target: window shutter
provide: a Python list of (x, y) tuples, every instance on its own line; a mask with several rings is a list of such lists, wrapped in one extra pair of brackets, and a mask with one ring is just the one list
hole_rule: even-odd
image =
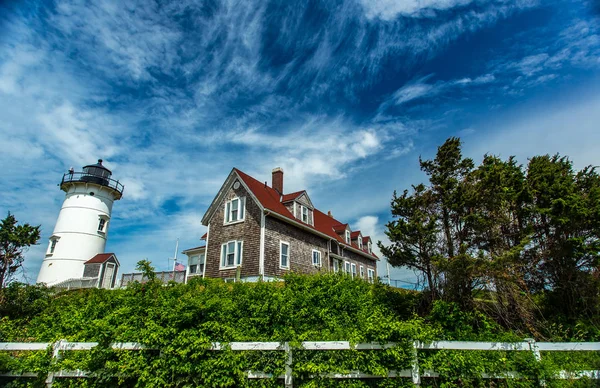
[(239, 218), (241, 220), (245, 219), (244, 218), (245, 212), (245, 197), (241, 197), (240, 199)]

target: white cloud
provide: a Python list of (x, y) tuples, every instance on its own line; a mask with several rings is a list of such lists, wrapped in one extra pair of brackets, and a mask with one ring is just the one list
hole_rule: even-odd
[(377, 17), (387, 21), (395, 19), (398, 15), (413, 16), (423, 16), (427, 10), (444, 10), (466, 5), (474, 0), (385, 0), (360, 0), (361, 4), (364, 8), (366, 16), (370, 19)]
[(600, 95), (584, 93), (576, 98), (571, 97), (562, 102), (556, 102), (551, 105), (546, 103), (534, 109), (527, 109), (526, 113), (510, 118), (505, 118), (501, 123), (469, 137), (469, 141), (465, 143), (465, 152), (478, 161), (485, 153), (498, 154), (505, 158), (511, 155), (515, 155), (520, 163), (527, 164), (527, 158), (535, 155), (559, 153), (570, 157), (576, 168), (580, 169), (588, 165), (600, 165), (600, 155), (596, 149), (600, 141), (600, 132), (597, 127), (600, 122)]
[(396, 105), (400, 105), (406, 102), (426, 96), (430, 96), (439, 93), (441, 87), (434, 87), (433, 85), (427, 84), (420, 82), (415, 83), (404, 86), (394, 93), (393, 97)]
[[(381, 259), (377, 264), (377, 269), (379, 277), (381, 277), (383, 282), (386, 283), (387, 279), (388, 266), (385, 258), (381, 253), (377, 245), (380, 240), (383, 245), (389, 245), (390, 241), (384, 233), (384, 226), (379, 220), (378, 216), (368, 215), (360, 217), (355, 223), (351, 225), (353, 231), (360, 230), (363, 236), (370, 236), (373, 243), (373, 252)], [(392, 280), (394, 286), (400, 286), (408, 288), (412, 288), (413, 284), (417, 282), (417, 278), (415, 274), (412, 270), (402, 267), (397, 268), (389, 266), (389, 276)]]
[(473, 87), (491, 83), (497, 80), (493, 74), (485, 74), (472, 79), (467, 77), (459, 79), (444, 81), (439, 81), (430, 84), (426, 82), (434, 75), (429, 75), (408, 83), (404, 85), (395, 92), (380, 107), (378, 112), (383, 113), (390, 105), (401, 105), (412, 101), (436, 96), (445, 92), (461, 88)]

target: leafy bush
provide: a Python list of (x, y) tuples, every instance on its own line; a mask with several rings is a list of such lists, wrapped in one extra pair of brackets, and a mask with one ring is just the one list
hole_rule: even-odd
[[(359, 370), (366, 373), (385, 375), (391, 370), (411, 369), (412, 340), (428, 341), (443, 339), (498, 340), (522, 340), (511, 333), (504, 331), (481, 313), (461, 311), (456, 305), (438, 302), (426, 318), (418, 317), (415, 312), (421, 300), (418, 294), (333, 274), (306, 276), (289, 274), (283, 282), (225, 283), (219, 280), (193, 279), (187, 284), (134, 283), (125, 290), (84, 289), (52, 294), (47, 290), (29, 286), (16, 287), (10, 291), (15, 299), (28, 301), (20, 310), (13, 302), (0, 307), (5, 315), (0, 320), (0, 341), (54, 342), (60, 339), (85, 342), (99, 342), (99, 346), (90, 351), (64, 351), (60, 360), (51, 360), (51, 352), (0, 353), (0, 370), (38, 371), (38, 379), (22, 379), (11, 382), (14, 386), (42, 386), (48, 371), (80, 369), (90, 371), (89, 379), (57, 379), (54, 386), (218, 387), (281, 386), (276, 376), (284, 374), (286, 357), (283, 351), (209, 351), (212, 342), (255, 341), (289, 342), (293, 348), (294, 386), (410, 386), (410, 379), (368, 380), (334, 380), (319, 378), (319, 374), (331, 372), (344, 373)], [(420, 352), (419, 359), (423, 369), (431, 368), (442, 372), (449, 377), (434, 384), (480, 384), (479, 373), (513, 369), (532, 377), (529, 383), (541, 376), (548, 376), (527, 352), (500, 352), (483, 355), (479, 352)], [(298, 349), (300, 341), (335, 341), (363, 342), (397, 342), (397, 346), (384, 351), (311, 351)], [(141, 342), (147, 347), (141, 351), (120, 351), (109, 348), (111, 342)], [(549, 357), (548, 370), (555, 370), (565, 364), (579, 365), (570, 358), (553, 361)], [(271, 373), (275, 378), (255, 380), (246, 378), (249, 370)], [(591, 358), (586, 365), (595, 363)]]

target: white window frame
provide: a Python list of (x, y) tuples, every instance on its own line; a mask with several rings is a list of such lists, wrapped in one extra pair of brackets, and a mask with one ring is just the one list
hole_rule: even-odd
[(50, 242), (49, 253), (52, 254), (54, 253), (58, 240), (59, 239), (51, 239)]
[(357, 275), (357, 267), (355, 263), (352, 263), (351, 266), (351, 271), (352, 279), (354, 279)]
[(47, 251), (46, 256), (51, 256), (54, 254), (56, 247), (57, 244), (60, 238), (61, 237), (55, 236), (53, 236), (49, 238), (49, 243)]
[(360, 278), (363, 279), (364, 279), (364, 274), (365, 274), (364, 270), (364, 266), (362, 265), (360, 265), (359, 274), (360, 272)]
[[(322, 265), (322, 255), (320, 251), (315, 249), (313, 249), (311, 253), (311, 257), (312, 265), (317, 267), (321, 267)], [(315, 263), (315, 253), (319, 254), (318, 255), (318, 263)]]
[(371, 255), (372, 251), (372, 245), (370, 240), (368, 243), (368, 251)]
[[(246, 211), (245, 207), (246, 201), (246, 197), (236, 197), (224, 203), (224, 225), (228, 225), (237, 223), (242, 222), (245, 220)], [(236, 212), (237, 219), (232, 221), (232, 217), (234, 212)], [(237, 206), (235, 209), (232, 205), (237, 199)]]
[[(300, 205), (300, 220), (305, 223), (308, 224), (310, 224), (309, 210), (306, 206), (302, 205)], [(306, 221), (304, 217), (306, 211)]]
[(351, 263), (349, 261), (345, 261), (344, 264), (344, 273), (349, 274), (351, 273)]
[[(279, 267), (282, 269), (290, 269), (290, 246), (289, 242), (284, 241), (280, 241), (280, 245), (279, 256), (280, 260), (279, 261)], [(283, 254), (283, 245), (287, 245), (287, 265), (284, 266), (282, 262)]]
[(345, 239), (347, 244), (351, 244), (351, 234), (350, 230), (347, 230), (346, 228), (345, 235)]
[(372, 283), (374, 282), (374, 276), (375, 272), (374, 269), (368, 268), (367, 271), (368, 277), (368, 281)]
[(362, 250), (363, 248), (363, 244), (361, 235), (359, 235), (357, 241), (359, 249)]
[[(243, 247), (243, 240), (231, 240), (221, 245), (220, 258), (220, 270), (229, 269), (234, 269), (242, 265)], [(229, 246), (232, 242), (234, 245), (234, 252), (233, 250), (234, 257), (234, 261), (233, 265), (227, 265), (227, 256), (233, 252), (229, 252)]]
[(105, 233), (106, 227), (108, 222), (106, 218), (101, 217), (99, 220), (98, 229), (96, 230), (100, 233)]
[(342, 264), (343, 264), (341, 260), (333, 258), (332, 268), (334, 273), (339, 273), (342, 268)]
[(195, 273), (202, 274), (204, 273), (206, 258), (206, 253), (201, 253), (200, 255), (199, 253), (198, 265), (198, 269), (202, 268), (200, 269), (202, 270), (197, 270), (197, 272)]

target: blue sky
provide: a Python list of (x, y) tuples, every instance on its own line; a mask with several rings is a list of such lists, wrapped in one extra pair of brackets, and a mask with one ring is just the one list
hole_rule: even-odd
[[(233, 166), (263, 181), (270, 180), (271, 169), (280, 165), (285, 171), (285, 191), (307, 189), (315, 205), (377, 239), (383, 239), (383, 226), (389, 219), (390, 195), (424, 179), (418, 167), (419, 154), (428, 159), (448, 136), (461, 136), (465, 153), (479, 161), (485, 153), (517, 157), (523, 164), (532, 155), (558, 152), (570, 156), (578, 167), (600, 164), (600, 5), (599, 1), (474, 0), (218, 1), (10, 1), (0, 4), (0, 136), (1, 213), (13, 212), (19, 220), (42, 225), (42, 242), (26, 254), (25, 277), (34, 281), (64, 196), (56, 185), (70, 166), (79, 167), (101, 159), (125, 185), (124, 199), (115, 203), (107, 250), (117, 253), (124, 272), (131, 271), (138, 260), (147, 258), (164, 270), (180, 238), (180, 250), (198, 245), (205, 229), (199, 221)], [(410, 280), (412, 273), (394, 268), (391, 278)]]

